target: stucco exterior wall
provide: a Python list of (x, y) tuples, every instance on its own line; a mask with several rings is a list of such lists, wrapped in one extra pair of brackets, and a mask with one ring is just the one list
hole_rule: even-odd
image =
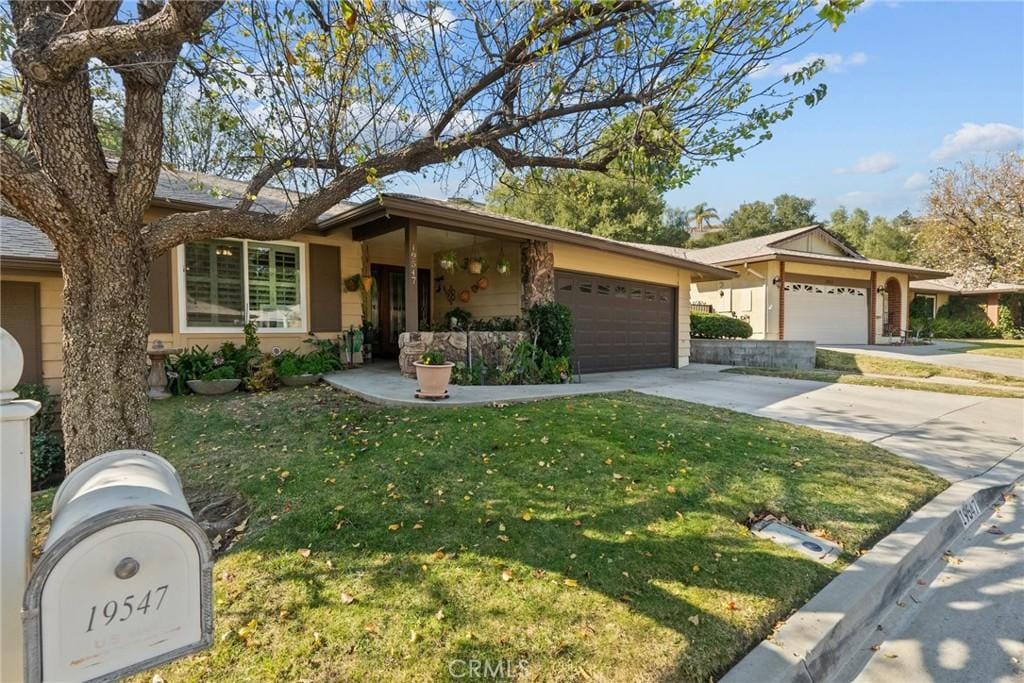
[(768, 294), (767, 289), (771, 287), (770, 263), (758, 263), (748, 267), (736, 266), (732, 268), (741, 274), (736, 279), (713, 281), (692, 281), (690, 288), (690, 301), (710, 304), (716, 313), (731, 315), (749, 322), (753, 330), (753, 339), (764, 339), (767, 330), (766, 301)]
[[(912, 295), (909, 291), (909, 275), (902, 273), (895, 273), (883, 271), (877, 271), (876, 282), (878, 287), (884, 287), (890, 278), (894, 278), (899, 282), (901, 291), (900, 314), (900, 330), (906, 330), (909, 326), (909, 305)], [(884, 315), (884, 301), (885, 295), (876, 291), (872, 294), (875, 296), (875, 337), (872, 343), (881, 344), (889, 343), (897, 337), (888, 337), (883, 335)]]

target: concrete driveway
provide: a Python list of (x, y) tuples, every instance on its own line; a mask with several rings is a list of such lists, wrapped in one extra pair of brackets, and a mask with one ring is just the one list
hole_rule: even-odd
[(969, 344), (939, 340), (927, 345), (890, 346), (878, 345), (831, 345), (818, 347), (824, 349), (908, 360), (1019, 377), (1024, 377), (1024, 360), (998, 357), (981, 354), (969, 354), (958, 350), (969, 347)]
[(981, 474), (1003, 459), (1024, 447), (1024, 399), (988, 398), (853, 385), (832, 384), (715, 372), (711, 367), (695, 365), (682, 372), (675, 381), (635, 389), (643, 393), (712, 405), (810, 427), (867, 441), (922, 465), (951, 482), (955, 482)]

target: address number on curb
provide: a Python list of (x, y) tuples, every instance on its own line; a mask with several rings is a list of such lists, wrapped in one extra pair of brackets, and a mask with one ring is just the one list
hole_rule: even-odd
[(974, 495), (958, 507), (958, 512), (960, 520), (965, 528), (967, 527), (982, 514)]

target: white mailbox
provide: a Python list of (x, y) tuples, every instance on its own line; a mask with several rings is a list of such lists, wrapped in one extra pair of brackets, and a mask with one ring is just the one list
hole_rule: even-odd
[(212, 552), (204, 531), (194, 522), (175, 469), (164, 459), (152, 453), (136, 450), (113, 451), (91, 460), (74, 470), (59, 488), (53, 501), (51, 530), (42, 555), (34, 569), (25, 594), (23, 614), (26, 648), (26, 680), (32, 683), (47, 681), (110, 681), (208, 647), (212, 642)]

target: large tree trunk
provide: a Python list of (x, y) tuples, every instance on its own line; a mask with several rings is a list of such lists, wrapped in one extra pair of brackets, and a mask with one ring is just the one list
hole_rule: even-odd
[(130, 230), (96, 231), (100, 238), (88, 247), (88, 257), (63, 259), (64, 280), (63, 339), (64, 374), (62, 418), (68, 470), (106, 451), (122, 448), (151, 448), (152, 432), (145, 384), (149, 299), (149, 260), (137, 238), (139, 226)]

